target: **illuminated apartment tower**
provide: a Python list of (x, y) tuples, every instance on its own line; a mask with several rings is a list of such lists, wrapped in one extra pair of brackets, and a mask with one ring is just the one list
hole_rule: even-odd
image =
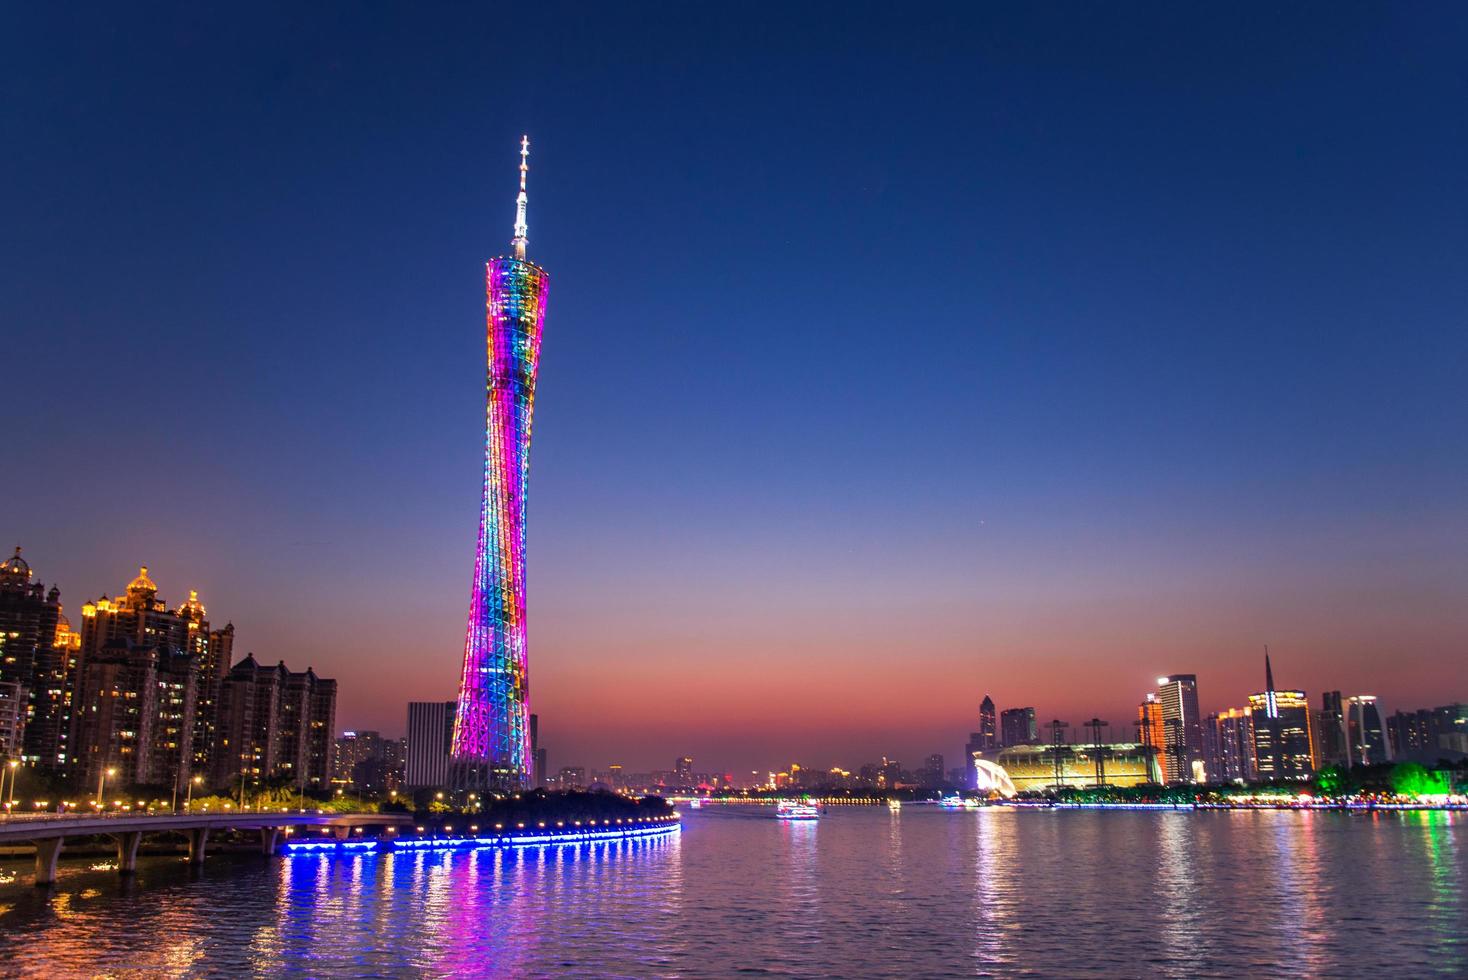
[(534, 396), (547, 288), (547, 272), (526, 260), (528, 138), (523, 138), (512, 258), (500, 257), (487, 262), (487, 354), (486, 445), (481, 516), (461, 679), (452, 741), (453, 779), (460, 787), (519, 788), (530, 782), (533, 763), (529, 718), (525, 588), (525, 501)]

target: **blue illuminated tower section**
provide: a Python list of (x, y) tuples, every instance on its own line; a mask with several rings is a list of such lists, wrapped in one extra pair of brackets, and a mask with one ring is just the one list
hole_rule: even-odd
[(533, 409), (547, 285), (546, 271), (526, 260), (528, 138), (523, 139), (512, 257), (491, 259), (486, 268), (487, 318), (486, 443), (479, 535), (452, 745), (454, 780), (462, 788), (515, 789), (528, 786), (533, 768), (529, 713), (525, 588), (526, 525), (525, 508)]

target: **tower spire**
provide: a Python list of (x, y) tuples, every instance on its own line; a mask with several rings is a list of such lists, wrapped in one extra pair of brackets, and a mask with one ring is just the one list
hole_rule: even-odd
[(1267, 643), (1265, 649), (1266, 671), (1266, 714), (1268, 718), (1273, 719), (1278, 717), (1277, 699)]
[(526, 257), (527, 238), (528, 228), (526, 220), (527, 194), (526, 185), (528, 170), (528, 135), (522, 135), (519, 192), (517, 197), (516, 218), (512, 243), (516, 260), (524, 261)]

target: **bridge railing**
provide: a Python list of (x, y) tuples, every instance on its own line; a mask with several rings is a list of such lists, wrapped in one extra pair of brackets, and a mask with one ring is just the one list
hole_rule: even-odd
[(364, 813), (347, 813), (314, 809), (278, 808), (247, 808), (227, 810), (210, 810), (196, 809), (188, 811), (109, 810), (105, 811), (85, 810), (75, 810), (65, 813), (57, 813), (53, 811), (26, 811), (0, 812), (0, 824), (66, 820), (125, 819), (136, 819), (142, 817), (163, 818), (174, 817), (191, 819), (206, 816), (218, 817), (245, 816), (255, 817), (276, 815), (327, 816), (351, 817), (379, 815)]

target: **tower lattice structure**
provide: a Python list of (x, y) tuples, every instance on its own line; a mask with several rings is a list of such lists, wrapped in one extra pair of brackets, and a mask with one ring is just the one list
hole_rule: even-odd
[(486, 265), (487, 326), (486, 437), (482, 503), (472, 593), (451, 751), (456, 782), (463, 787), (515, 789), (528, 785), (533, 768), (530, 722), (526, 620), (526, 500), (532, 420), (547, 287), (547, 272), (526, 259), (526, 178), (528, 170), (528, 138), (522, 139), (520, 179), (512, 257), (495, 258)]

